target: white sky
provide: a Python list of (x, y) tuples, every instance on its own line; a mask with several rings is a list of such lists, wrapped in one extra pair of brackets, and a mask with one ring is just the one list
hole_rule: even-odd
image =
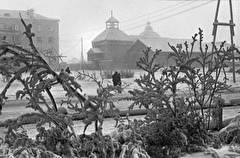
[[(216, 11), (217, 1), (215, 0), (174, 0), (109, 0), (0, 0), (0, 9), (23, 10), (34, 9), (36, 13), (51, 18), (60, 20), (60, 53), (67, 57), (63, 58), (64, 61), (68, 61), (74, 58), (80, 58), (80, 39), (83, 38), (84, 48), (83, 46), (85, 61), (87, 52), (91, 47), (91, 41), (105, 29), (105, 21), (111, 16), (111, 10), (113, 10), (114, 17), (120, 21), (120, 29), (129, 35), (139, 35), (144, 29), (148, 20), (150, 21), (154, 29), (161, 37), (190, 39), (192, 35), (198, 32), (199, 26), (204, 32), (204, 42), (211, 42), (213, 38), (212, 33), (213, 23)], [(238, 45), (240, 45), (240, 0), (233, 0), (233, 11), (234, 23), (236, 24), (234, 42)], [(220, 9), (218, 19), (221, 22), (229, 22), (230, 18), (229, 13), (229, 5), (228, 0), (221, 0)], [(230, 43), (229, 39), (230, 35), (229, 27), (222, 27), (220, 26), (218, 30), (217, 40), (221, 42), (225, 40)]]

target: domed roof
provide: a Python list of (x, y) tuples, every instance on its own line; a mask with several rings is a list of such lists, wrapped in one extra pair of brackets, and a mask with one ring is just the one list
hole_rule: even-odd
[(153, 29), (153, 27), (152, 27), (150, 22), (147, 22), (147, 26), (146, 26), (144, 31), (140, 34), (140, 36), (149, 37), (161, 37), (157, 34), (159, 33), (156, 33)]

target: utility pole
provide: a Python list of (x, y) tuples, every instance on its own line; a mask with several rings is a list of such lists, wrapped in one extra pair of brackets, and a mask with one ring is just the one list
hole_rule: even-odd
[(84, 61), (83, 50), (83, 38), (81, 38), (81, 43), (80, 48), (81, 46), (81, 51), (80, 64), (80, 70), (82, 67), (81, 66)]
[[(216, 11), (215, 18), (213, 25), (213, 33), (212, 31), (213, 38), (213, 42), (212, 53), (214, 50), (216, 40), (217, 30), (218, 26), (226, 26), (230, 27), (230, 32), (231, 44), (231, 48), (234, 45), (233, 40), (233, 36), (235, 35), (234, 32), (234, 27), (235, 25), (233, 21), (233, 13), (232, 4), (232, 0), (229, 0), (230, 17), (229, 23), (222, 22), (218, 22), (218, 18), (219, 8), (221, 0), (218, 0), (217, 5)], [(234, 52), (232, 52), (233, 56), (232, 62), (233, 74), (233, 82), (236, 83), (235, 70), (235, 65)]]

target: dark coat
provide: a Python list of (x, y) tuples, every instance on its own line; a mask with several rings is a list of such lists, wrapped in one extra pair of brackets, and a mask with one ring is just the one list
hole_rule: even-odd
[(112, 75), (113, 86), (114, 85), (115, 86), (119, 86), (117, 85), (121, 86), (121, 77), (120, 73), (116, 72)]

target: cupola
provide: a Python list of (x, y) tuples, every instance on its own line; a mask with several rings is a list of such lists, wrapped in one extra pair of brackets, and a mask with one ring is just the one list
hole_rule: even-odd
[(153, 27), (152, 27), (150, 22), (148, 20), (147, 25), (148, 26), (146, 26), (144, 31), (140, 34), (140, 36), (149, 37), (161, 37), (157, 34), (159, 33), (156, 33), (153, 29)]
[(111, 11), (111, 17), (105, 22), (106, 24), (106, 28), (111, 28), (109, 29), (113, 28), (117, 28), (118, 30), (119, 26), (119, 21), (113, 17), (113, 11)]

